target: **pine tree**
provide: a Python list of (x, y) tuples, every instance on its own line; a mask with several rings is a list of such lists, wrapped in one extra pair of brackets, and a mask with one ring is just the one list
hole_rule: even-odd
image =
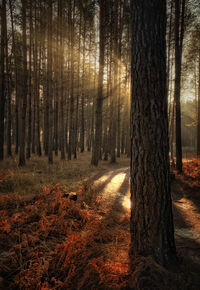
[(131, 129), (131, 234), (131, 248), (134, 255), (152, 256), (157, 262), (163, 265), (168, 265), (176, 260), (176, 251), (175, 247), (171, 197), (170, 193), (169, 174), (168, 135), (167, 99), (166, 90), (166, 43), (165, 39), (166, 25), (166, 1), (152, 0), (153, 1), (140, 0), (132, 1), (131, 12), (132, 10), (132, 65), (131, 69), (132, 79)]

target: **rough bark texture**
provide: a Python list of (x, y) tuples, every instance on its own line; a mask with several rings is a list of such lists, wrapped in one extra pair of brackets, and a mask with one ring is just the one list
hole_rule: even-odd
[(166, 21), (166, 1), (154, 0), (136, 0), (132, 2), (132, 83), (131, 124), (131, 229), (131, 240), (132, 244), (131, 248), (134, 255), (152, 256), (159, 264), (166, 265), (176, 260), (176, 252), (174, 240), (174, 233), (169, 178), (168, 134), (167, 100), (166, 91), (166, 43), (165, 39)]

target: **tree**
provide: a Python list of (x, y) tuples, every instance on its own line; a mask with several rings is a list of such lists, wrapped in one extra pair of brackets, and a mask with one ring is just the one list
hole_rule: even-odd
[(22, 32), (23, 52), (23, 70), (22, 99), (21, 118), (21, 125), (20, 130), (21, 128), (20, 141), (20, 145), (19, 162), (19, 166), (24, 166), (25, 164), (25, 149), (26, 129), (26, 119), (27, 99), (27, 47), (26, 28), (26, 14), (27, 4), (26, 0), (22, 0)]
[(31, 142), (32, 136), (31, 132), (32, 126), (32, 32), (33, 28), (32, 17), (32, 3), (30, 3), (29, 22), (29, 31), (30, 35), (29, 42), (29, 81), (28, 79), (29, 85), (29, 89), (28, 94), (29, 92), (28, 101), (28, 128), (27, 145), (26, 158), (29, 159), (30, 159), (31, 155)]
[(95, 123), (95, 138), (92, 155), (92, 159), (91, 163), (96, 166), (98, 165), (98, 162), (100, 158), (101, 153), (102, 131), (102, 113), (103, 93), (103, 84), (104, 64), (105, 44), (105, 21), (106, 1), (104, 0), (100, 0), (100, 45), (99, 66), (98, 87), (98, 91), (96, 103), (96, 111), (95, 118), (96, 116)]
[(48, 36), (47, 63), (47, 100), (48, 106), (47, 104), (48, 122), (48, 160), (49, 164), (52, 164), (53, 162), (53, 153), (52, 151), (53, 147), (52, 143), (53, 139), (52, 136), (53, 118), (53, 114), (52, 97), (53, 99), (52, 92), (52, 5), (52, 0), (50, 0), (48, 3)]
[(185, 0), (175, 0), (175, 88), (175, 92), (176, 116), (176, 167), (177, 169), (181, 174), (182, 170), (182, 152), (181, 131), (181, 111), (180, 101), (181, 79), (181, 75), (182, 53), (183, 48), (184, 28), (184, 24), (185, 4)]
[(12, 46), (14, 58), (14, 62), (15, 80), (15, 141), (16, 139), (15, 146), (15, 154), (18, 154), (19, 138), (19, 115), (18, 111), (19, 95), (19, 80), (17, 64), (18, 64), (17, 57), (16, 40), (15, 36), (14, 21), (13, 11), (12, 2), (13, 1), (9, 0), (9, 5), (11, 22), (12, 32)]
[[(195, 16), (192, 22), (191, 20), (192, 25), (190, 29), (189, 35), (187, 43), (187, 48), (184, 59), (185, 59), (185, 71), (186, 75), (185, 77), (193, 75), (192, 81), (191, 83), (194, 88), (194, 92), (196, 105), (196, 117), (193, 123), (197, 125), (197, 130), (196, 134), (197, 142), (196, 141), (197, 147), (197, 156), (199, 159), (200, 155), (200, 44), (199, 40), (200, 36), (200, 24), (197, 17), (196, 19)], [(193, 7), (193, 12), (194, 14), (195, 10)]]
[(5, 62), (6, 38), (6, 1), (4, 0), (2, 1), (1, 18), (1, 74), (0, 93), (0, 160), (3, 160), (4, 156), (4, 123), (5, 105), (6, 96), (5, 79)]
[(60, 123), (61, 127), (60, 132), (60, 139), (61, 155), (61, 159), (64, 160), (65, 158), (64, 136), (64, 87), (63, 89), (64, 83), (63, 70), (64, 54), (63, 35), (63, 12), (63, 0), (59, 0), (58, 3), (59, 20), (60, 32), (60, 85), (61, 83), (60, 90), (60, 108), (61, 114)]
[(6, 64), (7, 84), (7, 157), (12, 156), (12, 152), (11, 145), (12, 147), (11, 134), (11, 96), (11, 85), (12, 81), (11, 72), (11, 64), (10, 66), (9, 61), (8, 44), (7, 26), (7, 16), (5, 20), (6, 21), (5, 26), (6, 32), (5, 30), (6, 54)]
[(167, 265), (176, 260), (176, 251), (175, 247), (172, 208), (169, 179), (168, 133), (167, 99), (166, 90), (166, 42), (165, 38), (166, 26), (166, 1), (153, 0), (149, 1), (143, 0), (136, 0), (132, 2), (131, 12), (132, 10), (132, 65), (131, 69), (132, 77), (131, 131), (131, 235), (131, 250), (134, 255), (152, 256), (157, 262), (163, 265)]
[(69, 140), (68, 155), (68, 159), (71, 160), (71, 155), (73, 151), (74, 143), (74, 16), (75, 4), (73, 0), (69, 1), (68, 21), (69, 29), (69, 34), (70, 50), (71, 64), (70, 83), (70, 111), (69, 130)]
[(198, 103), (197, 124), (197, 157), (200, 158), (200, 48), (199, 46), (198, 61), (198, 73), (199, 77), (198, 82)]

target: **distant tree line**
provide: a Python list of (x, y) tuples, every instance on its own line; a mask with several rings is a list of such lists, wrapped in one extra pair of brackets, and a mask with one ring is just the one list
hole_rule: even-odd
[[(24, 165), (26, 160), (33, 154), (40, 156), (44, 154), (48, 156), (49, 163), (53, 163), (53, 152), (56, 156), (60, 150), (61, 159), (69, 158), (77, 158), (77, 151), (92, 150), (99, 141), (100, 150), (98, 155), (92, 154), (98, 157), (94, 164), (98, 163), (99, 158), (108, 159), (108, 153), (112, 152), (112, 159), (115, 163), (115, 147), (119, 157), (121, 152), (129, 155), (129, 107), (130, 73), (129, 8), (127, 0), (113, 1), (100, 1), (98, 6), (97, 1), (88, 0), (80, 1), (73, 0), (67, 1), (60, 0), (56, 1), (15, 1), (2, 1), (1, 10), (1, 113), (0, 159), (13, 154), (19, 154), (19, 165)], [(100, 12), (99, 7), (104, 6), (104, 15)], [(6, 144), (6, 152), (3, 151)], [(99, 38), (101, 43), (99, 48)]]
[[(0, 160), (18, 153), (20, 167), (25, 164), (26, 159), (30, 159), (32, 154), (48, 156), (49, 163), (53, 163), (54, 155), (60, 154), (61, 160), (77, 158), (77, 152), (92, 151), (91, 163), (97, 166), (100, 159), (115, 161), (122, 154), (130, 155), (130, 59), (131, 33), (130, 0), (81, 0), (53, 0), (32, 1), (28, 0), (1, 0), (1, 46), (0, 53), (1, 65), (0, 92)], [(192, 126), (196, 128), (197, 155), (200, 156), (200, 105), (199, 72), (200, 68), (199, 43), (198, 2), (186, 0), (169, 0), (167, 4), (168, 19), (167, 26), (167, 79), (169, 130), (171, 153), (171, 159), (174, 160), (173, 143), (176, 142), (176, 163), (178, 170), (182, 171), (181, 116), (181, 90), (184, 78), (188, 75), (194, 75), (192, 87), (195, 87), (196, 115)]]

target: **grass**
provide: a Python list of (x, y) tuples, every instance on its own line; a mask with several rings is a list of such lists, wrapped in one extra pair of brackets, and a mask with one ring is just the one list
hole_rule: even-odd
[(35, 155), (25, 163), (27, 164), (23, 167), (18, 167), (18, 158), (14, 156), (14, 157), (5, 159), (4, 161), (0, 163), (1, 167), (0, 174), (7, 174), (6, 178), (0, 181), (0, 194), (18, 194), (26, 199), (32, 199), (36, 195), (41, 192), (42, 187), (49, 184), (53, 184), (54, 185), (58, 183), (64, 185), (68, 191), (72, 191), (77, 190), (81, 184), (89, 178), (98, 173), (106, 170), (129, 165), (129, 159), (124, 156), (121, 157), (116, 164), (112, 164), (108, 161), (101, 161), (98, 167), (91, 166), (91, 153), (86, 152), (79, 155), (77, 160), (67, 160), (61, 161), (59, 156), (55, 156), (53, 165), (49, 165), (48, 162), (47, 157), (39, 157)]

